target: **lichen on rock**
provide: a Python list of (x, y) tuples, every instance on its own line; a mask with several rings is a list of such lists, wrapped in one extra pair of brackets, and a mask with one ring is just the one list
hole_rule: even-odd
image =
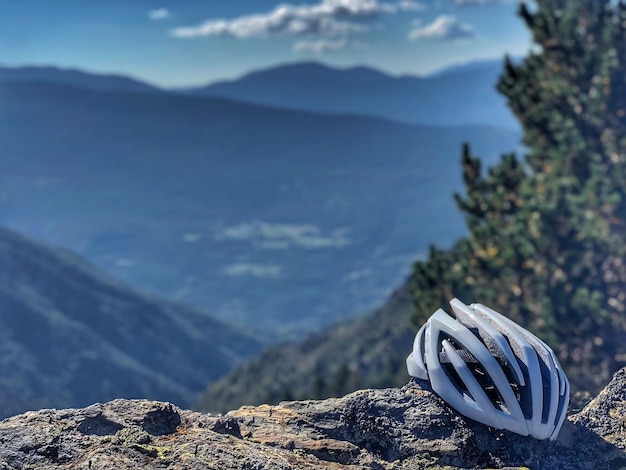
[(513, 470), (618, 469), (626, 468), (626, 369), (622, 369), (604, 390), (581, 411), (569, 417), (556, 441), (541, 441), (490, 428), (460, 416), (431, 391), (425, 382), (413, 381), (401, 388), (357, 391), (344, 397), (315, 401), (284, 402), (278, 405), (245, 406), (220, 417), (181, 409), (171, 404), (141, 400), (118, 400), (81, 409), (47, 410), (26, 413), (0, 422), (0, 470), (28, 468), (35, 469), (207, 469), (379, 469), (384, 470), (497, 468)]

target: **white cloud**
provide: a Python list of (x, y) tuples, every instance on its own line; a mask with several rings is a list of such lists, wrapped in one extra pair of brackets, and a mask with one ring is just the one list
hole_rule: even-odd
[(340, 50), (346, 48), (349, 43), (346, 39), (342, 38), (335, 41), (323, 39), (312, 41), (300, 41), (294, 44), (294, 50), (298, 52), (311, 52), (319, 55)]
[(148, 16), (150, 19), (156, 21), (165, 19), (169, 18), (170, 14), (169, 10), (165, 8), (158, 8), (160, 9), (156, 9), (149, 11)]
[(403, 11), (415, 11), (423, 9), (423, 5), (412, 0), (404, 0), (394, 3), (384, 3), (377, 0), (322, 0), (318, 3), (305, 5), (281, 4), (269, 12), (253, 14), (231, 19), (210, 19), (198, 25), (174, 28), (170, 34), (179, 38), (189, 38), (203, 36), (229, 36), (239, 38), (266, 37), (272, 35), (302, 36), (307, 35), (321, 35), (327, 37), (345, 36), (354, 33), (360, 33), (370, 29), (361, 21), (375, 18), (385, 13), (397, 13)]
[(200, 241), (203, 237), (202, 234), (198, 233), (186, 233), (181, 237), (183, 242), (188, 243), (196, 243)]
[(480, 6), (493, 5), (498, 4), (505, 3), (506, 0), (452, 0), (453, 5), (457, 7), (463, 7)]
[(364, 278), (370, 277), (373, 272), (372, 268), (368, 267), (353, 270), (343, 277), (342, 281), (347, 282), (351, 282), (358, 281)]
[(222, 241), (228, 240), (249, 242), (262, 249), (278, 249), (301, 248), (308, 249), (341, 248), (351, 243), (345, 229), (336, 229), (327, 234), (323, 234), (319, 228), (310, 224), (275, 224), (258, 221), (254, 221), (220, 229), (215, 235), (215, 239)]
[(427, 9), (427, 6), (424, 4), (410, 0), (402, 0), (396, 4), (399, 11), (423, 11)]
[(445, 40), (466, 39), (474, 36), (474, 31), (471, 25), (458, 21), (456, 17), (448, 15), (441, 15), (432, 22), (422, 27), (419, 23), (414, 23), (414, 28), (408, 35), (410, 40), (429, 39), (440, 39)]
[(282, 268), (277, 265), (258, 264), (250, 263), (239, 263), (228, 266), (222, 271), (226, 276), (233, 277), (254, 277), (264, 279), (278, 279), (282, 273)]

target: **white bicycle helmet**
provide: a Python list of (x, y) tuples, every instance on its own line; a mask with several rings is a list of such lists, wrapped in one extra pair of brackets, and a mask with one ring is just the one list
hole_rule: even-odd
[(406, 360), (409, 375), (429, 381), (434, 391), (445, 401), (463, 415), (495, 428), (508, 430), (524, 436), (529, 435), (538, 439), (556, 439), (565, 418), (569, 399), (569, 383), (552, 349), (534, 335), (497, 312), (481, 304), (466, 305), (457, 299), (449, 301), (456, 319), (439, 308), (416, 334), (412, 352)]

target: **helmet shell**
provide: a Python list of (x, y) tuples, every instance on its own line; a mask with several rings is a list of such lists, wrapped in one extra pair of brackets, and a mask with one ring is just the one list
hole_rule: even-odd
[(429, 381), (434, 391), (451, 406), (463, 415), (487, 425), (540, 439), (556, 439), (564, 421), (569, 401), (569, 383), (552, 349), (533, 334), (497, 312), (481, 304), (466, 305), (456, 298), (450, 301), (456, 319), (440, 309), (435, 312), (417, 333), (412, 350), (406, 361), (409, 375)]

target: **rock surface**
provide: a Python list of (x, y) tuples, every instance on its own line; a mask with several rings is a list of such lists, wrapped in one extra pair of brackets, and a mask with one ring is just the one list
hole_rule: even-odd
[(556, 442), (542, 441), (492, 429), (462, 417), (448, 407), (421, 382), (413, 382), (400, 389), (362, 390), (343, 397), (317, 401), (284, 402), (277, 406), (244, 407), (221, 416), (217, 416), (182, 410), (170, 404), (140, 400), (118, 400), (81, 409), (47, 410), (26, 413), (0, 422), (0, 469), (215, 469), (434, 469), (513, 468), (542, 469), (626, 469), (626, 369), (621, 369), (604, 391), (580, 412), (568, 418)]

